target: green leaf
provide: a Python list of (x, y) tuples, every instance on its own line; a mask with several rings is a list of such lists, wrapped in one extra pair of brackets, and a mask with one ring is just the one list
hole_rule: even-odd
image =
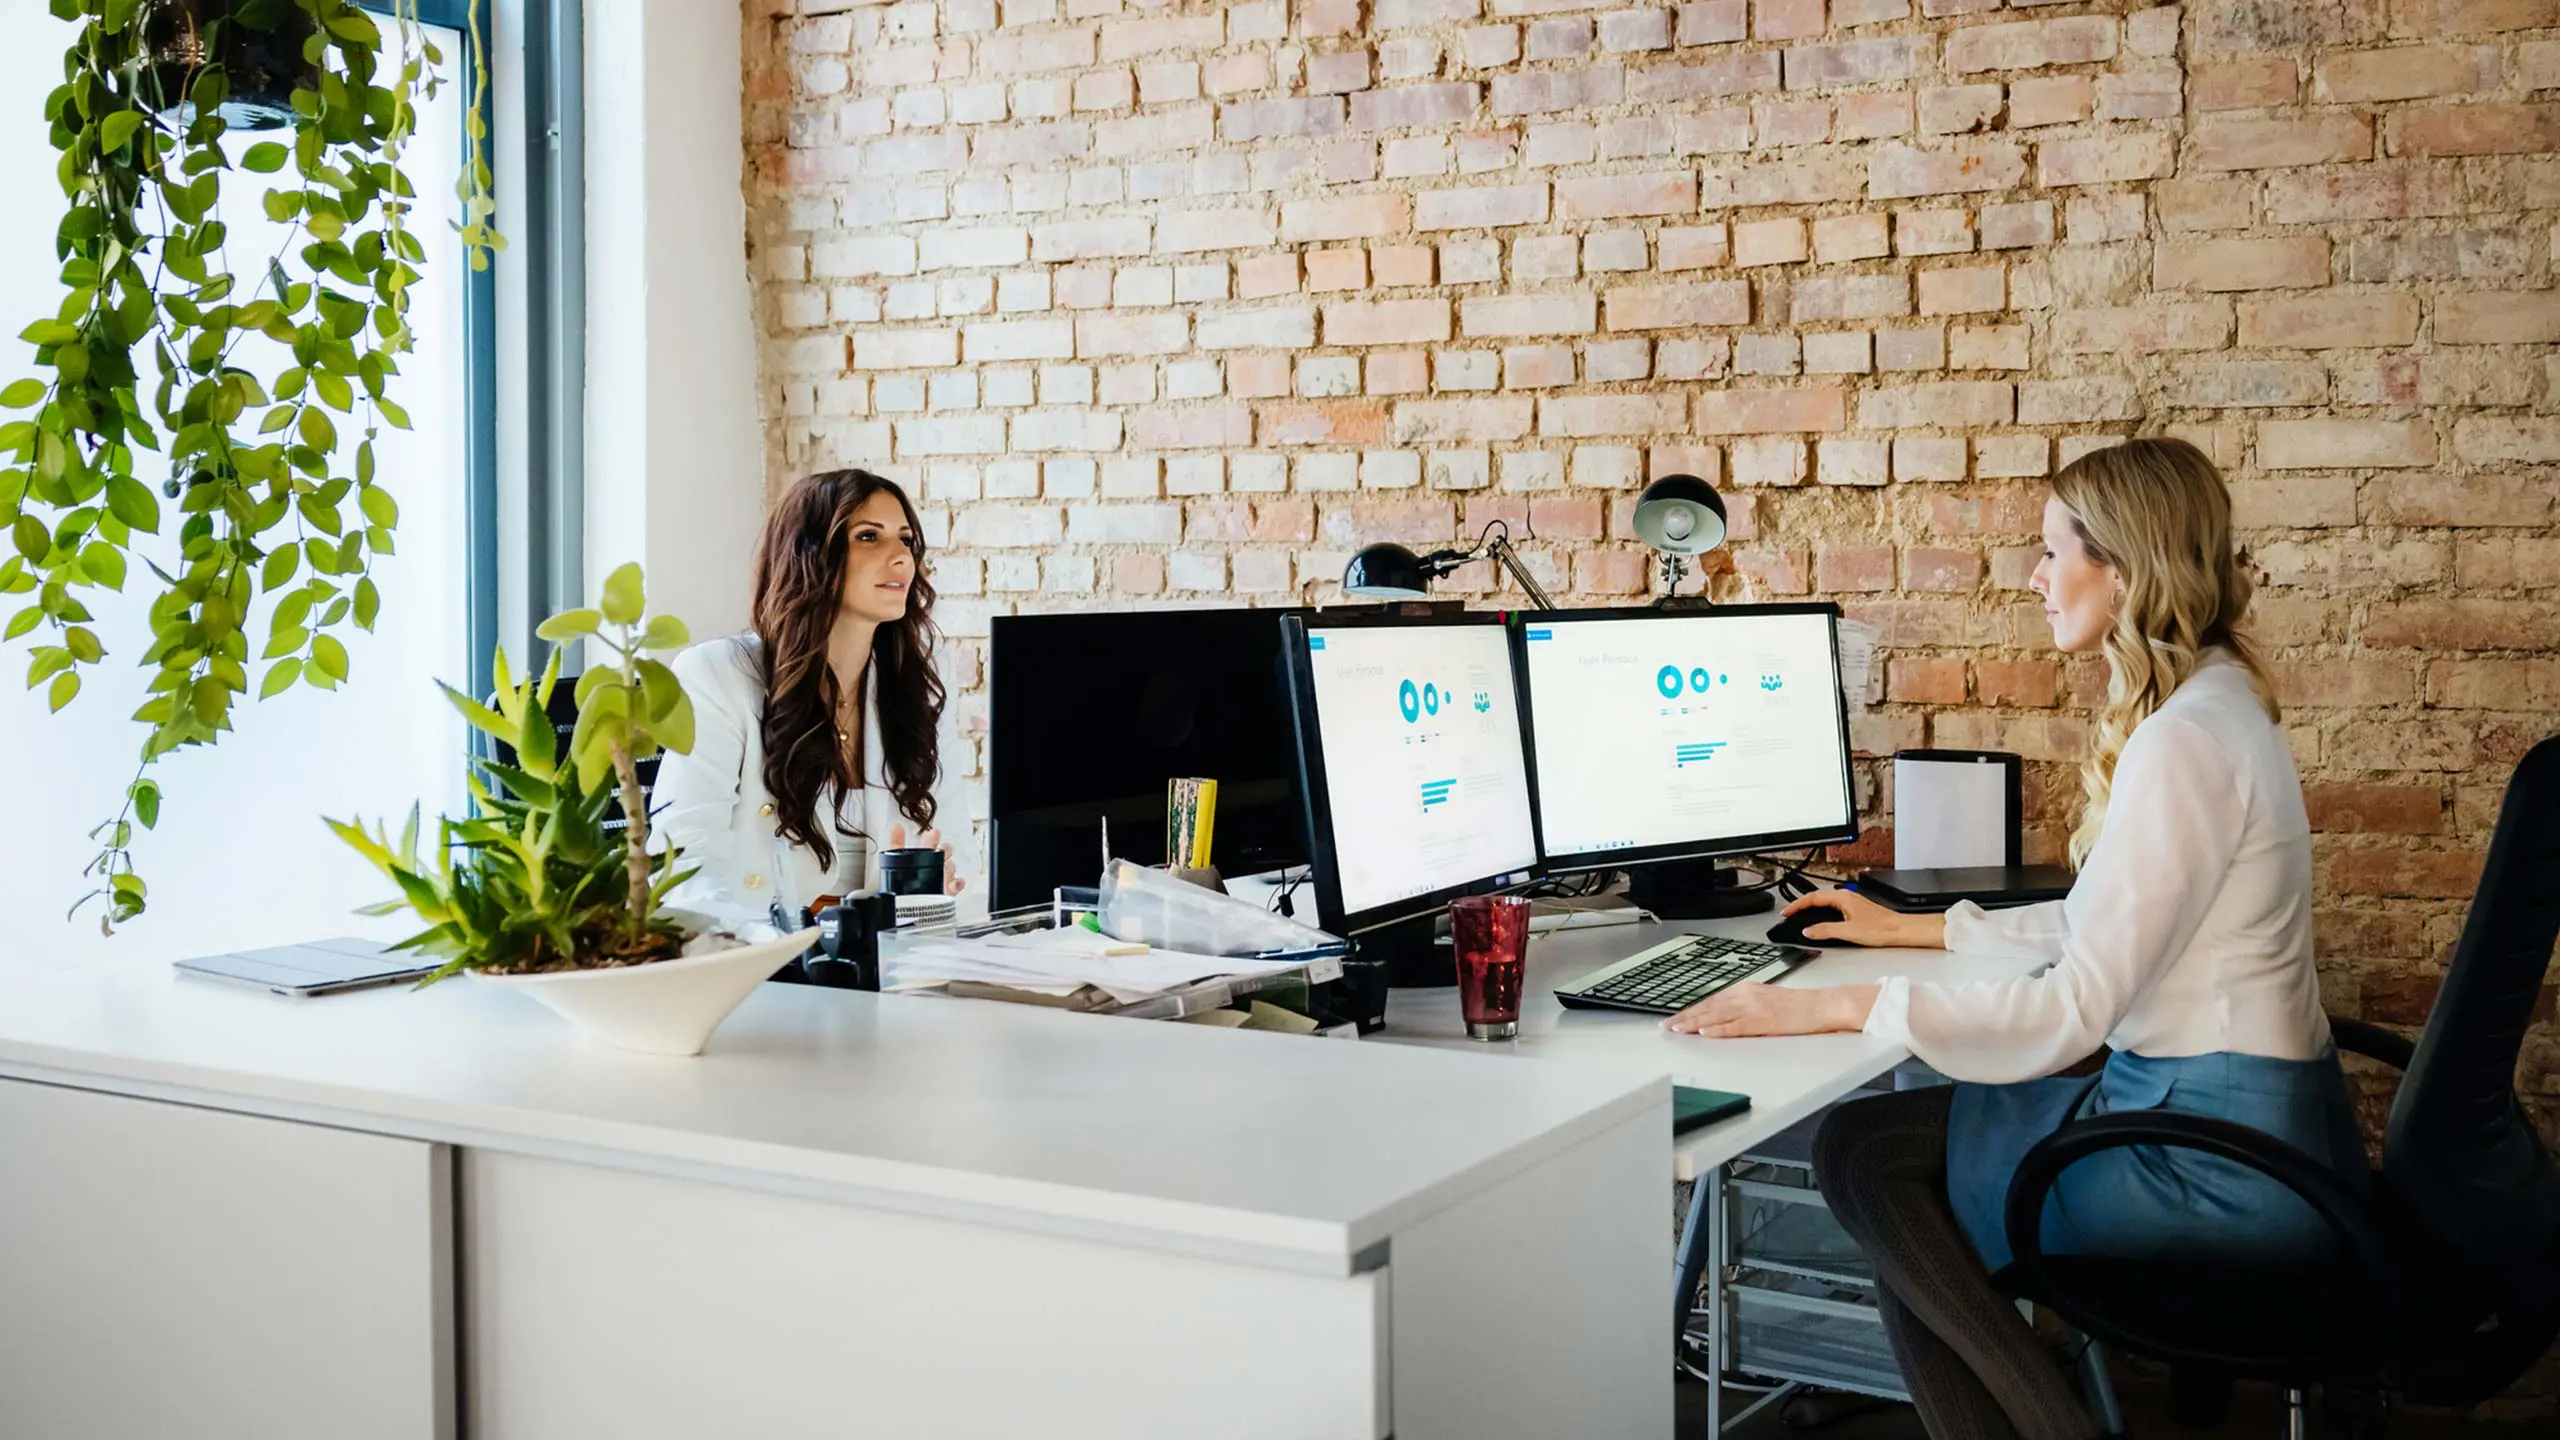
[(501, 741), (513, 744), (518, 734), (518, 727), (503, 716), (479, 701), (439, 682), (450, 703), (469, 723)]
[(0, 643), (17, 640), (37, 628), (44, 617), (42, 605), (29, 605), (18, 611), (8, 623), (4, 633), (0, 633)]
[(46, 395), (46, 386), (41, 382), (32, 378), (22, 378), (0, 390), (0, 408), (19, 409), (29, 408), (39, 403)]
[(556, 644), (575, 637), (596, 634), (603, 620), (602, 612), (594, 609), (574, 609), (557, 614), (544, 621), (536, 630), (537, 637)]
[(109, 475), (106, 490), (108, 510), (119, 520), (137, 532), (157, 534), (160, 522), (159, 500), (143, 485), (126, 475)]
[(301, 677), (303, 666), (300, 657), (289, 657), (270, 667), (260, 688), (260, 700), (270, 699), (292, 687)]
[(675, 704), (667, 715), (656, 722), (653, 728), (655, 737), (664, 749), (679, 754), (689, 754), (693, 745), (695, 733), (695, 718), (690, 698), (679, 690)]
[(289, 592), (280, 597), (271, 618), (271, 634), (302, 626), (316, 598), (312, 589), (304, 588)]
[(362, 512), (373, 525), (385, 528), (397, 527), (398, 519), (398, 506), (388, 491), (378, 486), (367, 485), (359, 493), (359, 505)]
[(369, 632), (373, 629), (379, 610), (379, 593), (374, 583), (369, 577), (358, 579), (354, 594), (354, 616), (359, 627)]
[(76, 671), (65, 671), (54, 679), (49, 691), (48, 700), (50, 710), (57, 713), (67, 706), (80, 690), (80, 678)]
[(313, 638), (311, 649), (312, 663), (332, 680), (343, 681), (348, 677), (348, 659), (342, 643), (332, 635), (320, 634)]
[(124, 553), (116, 547), (102, 541), (93, 541), (83, 547), (81, 554), (81, 567), (94, 583), (111, 590), (121, 591), (127, 571)]
[(299, 652), (309, 637), (308, 631), (299, 625), (273, 631), (261, 657), (270, 660)]
[(296, 546), (284, 545), (269, 553), (262, 568), (261, 589), (271, 592), (278, 590), (291, 581), (298, 569), (301, 551)]
[(13, 540), (20, 553), (31, 563), (42, 564), (51, 550), (51, 534), (43, 524), (32, 516), (21, 515), (13, 527)]
[(646, 716), (653, 723), (670, 714), (684, 694), (681, 684), (667, 666), (655, 660), (641, 659), (637, 664)]
[(160, 813), (161, 791), (155, 782), (138, 779), (129, 788), (128, 793), (134, 805), (135, 812), (145, 829), (155, 828)]
[(317, 408), (304, 408), (299, 415), (298, 432), (303, 441), (313, 449), (324, 453), (333, 449), (336, 442), (335, 428), (323, 411)]
[(662, 614), (651, 618), (639, 643), (642, 649), (663, 650), (681, 649), (690, 643), (689, 630), (678, 617)]
[(142, 126), (143, 116), (136, 111), (125, 110), (109, 114), (100, 125), (100, 146), (103, 151), (111, 153), (122, 149)]
[(290, 152), (285, 145), (273, 142), (264, 142), (251, 146), (240, 162), (243, 168), (254, 173), (269, 174), (281, 170), (290, 158)]
[(645, 609), (645, 598), (641, 566), (627, 562), (610, 573), (604, 582), (600, 607), (604, 620), (618, 626), (629, 626), (639, 622)]

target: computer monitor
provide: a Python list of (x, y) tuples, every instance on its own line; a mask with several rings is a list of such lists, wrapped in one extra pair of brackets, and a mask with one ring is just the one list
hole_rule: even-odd
[(992, 906), (1001, 910), (1049, 903), (1059, 885), (1095, 886), (1102, 872), (1102, 822), (1108, 818), (1113, 856), (1151, 865), (1164, 862), (1167, 781), (1195, 775), (1220, 781), (1211, 860), (1228, 877), (1255, 874), (1306, 861), (1302, 817), (1294, 785), (1295, 758), (1280, 671), (1280, 608), (1230, 608), (994, 617), (989, 645), (988, 756)]
[(1526, 755), (1507, 633), (1495, 613), (1354, 618), (1294, 615), (1281, 626), (1301, 794), (1320, 924), (1341, 934), (1356, 934), (1431, 913), (1453, 897), (1526, 881), (1535, 872), (1536, 843)]
[(1849, 843), (1858, 834), (1836, 644), (1837, 608), (1826, 604), (1784, 604), (1691, 611), (1640, 609), (1558, 611), (1515, 616), (1512, 625), (1524, 685), (1542, 863), (1551, 872), (1615, 869), (1655, 862)]

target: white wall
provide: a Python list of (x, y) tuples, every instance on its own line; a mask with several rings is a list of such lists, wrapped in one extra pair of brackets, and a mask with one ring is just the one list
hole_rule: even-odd
[(739, 8), (707, 0), (589, 0), (586, 17), (588, 322), (586, 507), (588, 588), (622, 561), (640, 559), (648, 571), (654, 608), (678, 614), (703, 638), (745, 628), (752, 548), (764, 511), (761, 439), (756, 417), (755, 341), (746, 258)]

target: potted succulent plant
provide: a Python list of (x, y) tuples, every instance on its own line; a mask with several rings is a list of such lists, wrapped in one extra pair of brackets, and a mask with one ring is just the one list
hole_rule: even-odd
[[(494, 705), (442, 686), (465, 720), (504, 747), (504, 757), (472, 760), (473, 815), (439, 818), (435, 845), (421, 854), (417, 808), (395, 841), (385, 828), (331, 820), (331, 828), (397, 884), (400, 896), (365, 909), (370, 915), (412, 910), (430, 927), (396, 946), (445, 958), (422, 985), (459, 973), (522, 991), (605, 1044), (653, 1053), (697, 1055), (713, 1029), (762, 981), (807, 947), (815, 931), (786, 936), (763, 925), (716, 925), (704, 916), (661, 908), (665, 894), (689, 875), (673, 847), (651, 854), (648, 813), (636, 766), (662, 750), (686, 753), (692, 744), (692, 706), (671, 669), (647, 654), (682, 648), (690, 637), (675, 616), (647, 617), (640, 567), (626, 564), (606, 579), (598, 606), (554, 615), (537, 632), (556, 646), (540, 677), (514, 677), (502, 649), (497, 655)], [(579, 718), (565, 746), (548, 712), (566, 645), (583, 640), (607, 653), (575, 682)], [(616, 799), (628, 823), (616, 835), (608, 818)]]

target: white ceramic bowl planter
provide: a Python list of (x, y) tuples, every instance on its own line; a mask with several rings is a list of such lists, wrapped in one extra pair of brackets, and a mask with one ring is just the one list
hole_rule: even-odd
[(758, 985), (815, 942), (817, 932), (813, 929), (712, 953), (626, 966), (513, 975), (470, 972), (473, 981), (513, 989), (547, 1006), (593, 1040), (622, 1049), (673, 1056), (699, 1055), (711, 1034)]

